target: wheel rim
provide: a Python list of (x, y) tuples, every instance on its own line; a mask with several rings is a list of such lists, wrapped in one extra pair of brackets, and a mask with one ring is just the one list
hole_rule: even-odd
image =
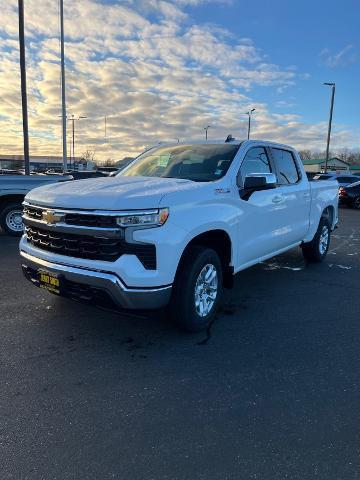
[(323, 255), (326, 251), (328, 246), (329, 240), (329, 230), (327, 226), (325, 225), (324, 225), (321, 232), (319, 244), (319, 249), (321, 254)]
[(15, 232), (22, 232), (23, 230), (22, 210), (11, 210), (6, 216), (6, 224), (9, 229)]
[(357, 199), (354, 201), (354, 204), (355, 208), (360, 209), (360, 197), (359, 198), (355, 198)]
[(208, 264), (203, 267), (197, 279), (195, 287), (195, 307), (197, 314), (201, 317), (206, 317), (210, 313), (214, 306), (218, 291), (218, 276), (216, 268), (213, 264)]

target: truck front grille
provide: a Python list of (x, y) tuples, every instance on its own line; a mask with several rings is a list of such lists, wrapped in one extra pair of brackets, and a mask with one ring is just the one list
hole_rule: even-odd
[[(116, 218), (113, 216), (109, 216), (93, 214), (84, 214), (77, 212), (71, 213), (69, 212), (64, 215), (64, 223), (71, 225), (80, 226), (99, 228), (115, 228), (119, 226), (116, 223)], [(40, 220), (42, 219), (42, 213), (48, 209), (44, 208), (34, 207), (29, 205), (24, 205), (24, 214), (31, 219)]]
[(42, 219), (42, 215), (43, 209), (33, 207), (29, 206), (24, 206), (23, 211), (23, 213), (30, 217), (31, 218), (38, 220), (40, 220)]
[(65, 223), (78, 226), (94, 227), (107, 228), (116, 228), (117, 226), (115, 217), (100, 215), (95, 215), (75, 213), (67, 213), (65, 216)]
[(136, 255), (146, 269), (156, 269), (156, 249), (155, 245), (149, 244), (137, 244), (129, 243), (121, 238), (109, 238), (97, 236), (82, 235), (51, 231), (44, 228), (40, 228), (32, 226), (25, 226), (25, 231), (28, 242), (40, 249), (51, 252), (72, 257), (96, 260), (114, 261), (124, 254), (129, 254)]

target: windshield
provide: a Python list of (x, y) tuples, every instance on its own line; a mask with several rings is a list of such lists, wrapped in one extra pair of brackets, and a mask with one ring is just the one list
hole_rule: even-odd
[(219, 144), (211, 144), (207, 145), (183, 145), (159, 148), (143, 154), (124, 171), (119, 174), (125, 176), (137, 176), (154, 177), (188, 179), (194, 181), (205, 182), (217, 180), (225, 175), (229, 168), (239, 148), (239, 145)]

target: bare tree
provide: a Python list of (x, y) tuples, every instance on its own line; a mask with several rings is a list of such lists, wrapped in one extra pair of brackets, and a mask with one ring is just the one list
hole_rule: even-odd
[(115, 160), (110, 158), (108, 158), (108, 160), (107, 158), (103, 164), (103, 166), (107, 167), (111, 167), (115, 166)]
[(302, 160), (309, 160), (313, 158), (313, 152), (312, 154), (311, 150), (300, 150), (299, 153), (301, 157)]
[(347, 148), (343, 148), (342, 150), (338, 150), (336, 154), (336, 155), (339, 159), (343, 161), (348, 162), (349, 157), (350, 153), (349, 149)]
[(353, 164), (360, 165), (360, 151), (358, 150), (354, 150), (350, 152), (347, 161), (349, 162), (347, 163)]
[(96, 160), (95, 155), (95, 151), (93, 150), (87, 149), (82, 155), (82, 159), (86, 160), (84, 161), (88, 161), (95, 162)]
[[(329, 152), (329, 158), (337, 158), (350, 164), (360, 165), (360, 150), (351, 149), (344, 147), (344, 148), (336, 150)], [(308, 149), (304, 149), (299, 151), (302, 160), (319, 159), (324, 159), (326, 155), (326, 151), (317, 151)]]

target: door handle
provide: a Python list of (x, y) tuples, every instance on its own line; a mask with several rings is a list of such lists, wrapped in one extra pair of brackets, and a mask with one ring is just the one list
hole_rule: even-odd
[(277, 195), (272, 198), (272, 202), (276, 204), (277, 203), (279, 203), (283, 201), (283, 196), (279, 195)]

